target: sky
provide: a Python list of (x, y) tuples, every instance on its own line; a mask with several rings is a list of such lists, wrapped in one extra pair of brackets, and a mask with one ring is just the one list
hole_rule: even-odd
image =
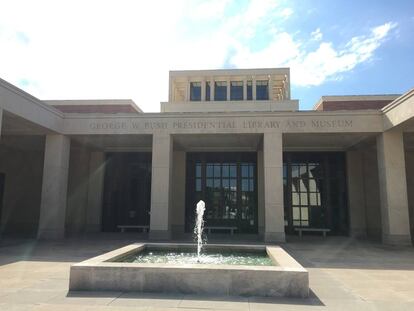
[(271, 0), (154, 0), (146, 1), (68, 0), (37, 1), (0, 0), (0, 77), (41, 99), (131, 99), (146, 112), (158, 112), (161, 101), (168, 100), (168, 70), (240, 68), (258, 68), (291, 67), (292, 99), (298, 99), (302, 110), (311, 109), (321, 96), (328, 95), (395, 94), (403, 93), (414, 87), (414, 1), (396, 1), (368, 0), (361, 1), (299, 0), (295, 1)]

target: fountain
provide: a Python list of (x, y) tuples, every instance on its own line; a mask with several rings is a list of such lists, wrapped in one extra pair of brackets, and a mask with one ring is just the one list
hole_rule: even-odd
[(309, 291), (309, 285), (308, 272), (279, 246), (219, 244), (205, 244), (203, 249), (203, 217), (205, 210), (205, 204), (202, 200), (196, 204), (196, 220), (194, 230), (194, 235), (197, 242), (197, 252), (194, 251), (194, 244), (176, 243), (135, 243), (71, 266), (69, 286), (69, 290), (100, 290), (177, 293), (186, 294), (212, 294), (219, 295), (308, 297)]
[(197, 262), (200, 263), (200, 256), (202, 248), (203, 241), (202, 238), (204, 223), (203, 217), (205, 209), (205, 202), (201, 200), (197, 203), (196, 210), (196, 220), (194, 230), (194, 234), (197, 240)]

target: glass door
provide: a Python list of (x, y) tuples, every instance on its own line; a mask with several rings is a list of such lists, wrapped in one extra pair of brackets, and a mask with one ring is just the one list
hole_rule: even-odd
[(324, 214), (321, 197), (321, 193), (323, 182), (322, 176), (323, 166), (319, 163), (291, 163), (291, 183), (292, 221), (294, 227), (309, 227), (311, 223), (313, 225), (311, 226), (323, 228), (325, 224)]
[(346, 234), (348, 226), (347, 219), (347, 213), (344, 157), (343, 153), (337, 152), (313, 153), (295, 152), (289, 152), (284, 154), (283, 174), (284, 192), (284, 201), (285, 225), (287, 233), (294, 233), (294, 227), (325, 228), (330, 228), (332, 233), (341, 234)]
[(194, 219), (194, 210), (195, 204), (200, 200), (206, 201), (205, 225), (212, 227), (236, 227), (238, 232), (257, 232), (257, 210), (256, 161), (243, 161), (243, 157), (234, 153), (225, 155), (207, 154), (197, 154), (193, 155), (189, 154), (187, 165), (187, 193), (186, 226), (187, 231), (191, 230)]
[(103, 204), (102, 223), (102, 230), (108, 232), (115, 232), (120, 230), (120, 226), (145, 226), (149, 225), (150, 219), (149, 210), (150, 212), (151, 188), (151, 153), (115, 152), (106, 154), (106, 160)]

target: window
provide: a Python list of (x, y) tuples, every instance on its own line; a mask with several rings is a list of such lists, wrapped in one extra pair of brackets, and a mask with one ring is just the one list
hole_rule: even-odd
[(256, 81), (256, 99), (259, 100), (268, 100), (269, 98), (268, 81), (266, 80), (260, 80)]
[(310, 226), (310, 214), (316, 209), (321, 209), (322, 204), (321, 201), (321, 189), (322, 179), (321, 181), (322, 165), (319, 163), (306, 162), (302, 163), (291, 163), (292, 185), (292, 204), (293, 226)]
[(307, 163), (296, 163), (291, 165), (292, 187), (292, 210), (293, 226), (302, 226), (306, 227), (309, 226), (308, 211), (308, 195), (309, 183), (307, 171)]
[(206, 82), (206, 93), (205, 97), (206, 96), (205, 100), (208, 101), (210, 101), (210, 82)]
[(335, 234), (347, 234), (349, 229), (347, 203), (345, 169), (345, 154), (342, 152), (311, 152), (307, 153), (301, 152), (284, 152), (283, 157), (283, 171), (285, 215), (287, 221), (286, 232), (293, 234), (295, 233), (295, 227), (328, 228)]
[(241, 219), (249, 221), (253, 226), (254, 222), (254, 214), (256, 205), (255, 186), (256, 188), (255, 182), (256, 180), (255, 175), (255, 171), (256, 167), (254, 163), (240, 163), (241, 171)]
[(227, 82), (225, 81), (217, 81), (219, 82), (215, 82), (215, 96), (214, 100), (217, 101), (223, 101), (227, 100)]
[(285, 227), (289, 226), (289, 201), (288, 194), (289, 196), (288, 187), (288, 167), (287, 163), (284, 162), (283, 165), (283, 181), (284, 201), (284, 221)]
[(189, 152), (187, 159), (186, 206), (186, 220), (185, 224), (187, 233), (193, 231), (195, 216), (195, 206), (200, 199), (206, 202), (206, 209), (204, 215), (205, 226), (218, 226), (237, 227), (237, 231), (241, 233), (257, 233), (257, 215), (258, 211), (257, 206), (257, 162), (255, 153), (193, 153)]
[(233, 81), (231, 82), (231, 86), (230, 93), (231, 91), (230, 98), (232, 100), (243, 100), (243, 81)]
[(252, 88), (252, 81), (247, 81), (247, 100), (251, 100), (253, 99)]
[(195, 183), (196, 181), (195, 187), (195, 191), (197, 192), (201, 192), (202, 190), (202, 176), (201, 163), (199, 162), (196, 163), (195, 178)]
[(191, 82), (190, 85), (190, 101), (201, 101), (201, 82)]

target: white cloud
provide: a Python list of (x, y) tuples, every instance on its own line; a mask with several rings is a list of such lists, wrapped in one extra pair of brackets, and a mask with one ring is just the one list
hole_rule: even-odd
[[(1, 0), (1, 8), (0, 13), (0, 77), (16, 84), (37, 97), (44, 99), (87, 98), (131, 98), (145, 111), (159, 111), (159, 101), (167, 101), (168, 87), (168, 71), (175, 69), (210, 69), (223, 67), (231, 49), (254, 35), (258, 25), (269, 20), (273, 9), (278, 6), (278, 2), (270, 0), (252, 1), (243, 9), (217, 23), (215, 17), (222, 17), (230, 0), (196, 1), (183, 0), (167, 1), (155, 0), (146, 2), (127, 0), (120, 2), (107, 0), (79, 1), (81, 0), (65, 1), (41, 0), (37, 1)], [(208, 29), (220, 29), (192, 37), (192, 26), (202, 20), (212, 23)], [(189, 20), (193, 23), (183, 25), (183, 21)]]
[(226, 7), (230, 2), (230, 0), (205, 0), (201, 1), (193, 1), (188, 3), (189, 5), (188, 9), (190, 14), (190, 18), (202, 20), (214, 18), (221, 18), (224, 13)]
[[(231, 54), (231, 63), (237, 67), (259, 67), (292, 66), (293, 82), (299, 85), (315, 85), (324, 81), (328, 77), (344, 71), (369, 58), (395, 25), (390, 23), (375, 28), (369, 36), (353, 38), (343, 50), (336, 50), (330, 43), (322, 42), (317, 50), (307, 54), (301, 42), (289, 33), (280, 31), (274, 21), (279, 21), (281, 14), (288, 17), (293, 13), (292, 9), (282, 7), (279, 1), (263, 0), (250, 2), (244, 7), (227, 15), (231, 0), (197, 1), (182, 0), (168, 1), (155, 0), (143, 2), (128, 0), (120, 2), (108, 0), (66, 1), (41, 0), (37, 1), (0, 0), (0, 77), (19, 85), (30, 93), (43, 99), (86, 98), (131, 98), (145, 111), (159, 111), (159, 101), (167, 100), (168, 88), (168, 71), (176, 69), (203, 69), (222, 68)], [(266, 29), (273, 39), (257, 50), (249, 48), (249, 43), (255, 42), (257, 32)], [(193, 33), (193, 26), (201, 25), (197, 21), (204, 23), (206, 29), (199, 33)], [(182, 24), (189, 19), (193, 24)]]
[(249, 48), (242, 45), (239, 46), (236, 54), (231, 58), (231, 62), (239, 68), (251, 68), (270, 67), (275, 66), (275, 62), (281, 65), (288, 62), (297, 57), (299, 57), (300, 49), (300, 44), (294, 41), (292, 37), (287, 32), (277, 33), (274, 39), (266, 48), (256, 52), (251, 52)]
[(371, 29), (370, 35), (353, 37), (346, 45), (344, 49), (340, 49), (336, 50), (332, 45), (332, 43), (322, 42), (316, 51), (306, 54), (302, 57), (295, 59), (289, 64), (292, 69), (292, 83), (302, 86), (313, 86), (322, 84), (329, 78), (333, 78), (337, 75), (353, 69), (359, 64), (372, 58), (374, 52), (382, 43), (392, 28), (396, 27), (396, 24), (389, 23)]
[[(47, 1), (10, 1), (2, 4), (0, 15), (0, 77), (15, 83), (24, 80), (29, 82), (21, 87), (40, 98), (131, 98), (146, 111), (158, 111), (160, 100), (167, 100), (168, 70), (176, 61), (170, 47), (175, 45), (180, 41), (176, 29), (185, 4), (181, 1), (167, 1), (157, 2), (147, 1), (145, 5), (137, 1), (112, 2), (108, 1), (71, 1), (65, 2)], [(23, 32), (30, 41), (24, 45), (15, 34)]]
[(289, 8), (286, 8), (282, 9), (282, 10), (280, 14), (282, 16), (285, 18), (286, 18), (290, 17), (293, 13), (293, 9)]
[[(281, 32), (274, 34), (274, 39), (267, 47), (259, 51), (253, 52), (246, 48), (240, 48), (230, 61), (237, 67), (269, 67), (286, 66), (291, 68), (292, 80), (292, 84), (300, 86), (315, 86), (323, 83), (330, 78), (335, 78), (340, 74), (347, 71), (352, 70), (355, 66), (372, 58), (374, 52), (383, 42), (391, 30), (398, 25), (390, 22), (371, 29), (369, 35), (359, 36), (354, 37), (347, 43), (343, 49), (334, 49), (332, 42), (321, 42), (316, 50), (312, 51), (307, 51), (300, 41), (296, 41), (291, 35), (285, 32)], [(322, 37), (322, 34), (318, 28), (314, 33), (313, 37), (318, 36)]]
[(316, 41), (320, 41), (322, 39), (323, 35), (320, 29), (321, 28), (317, 28), (315, 31), (311, 32), (311, 38)]

